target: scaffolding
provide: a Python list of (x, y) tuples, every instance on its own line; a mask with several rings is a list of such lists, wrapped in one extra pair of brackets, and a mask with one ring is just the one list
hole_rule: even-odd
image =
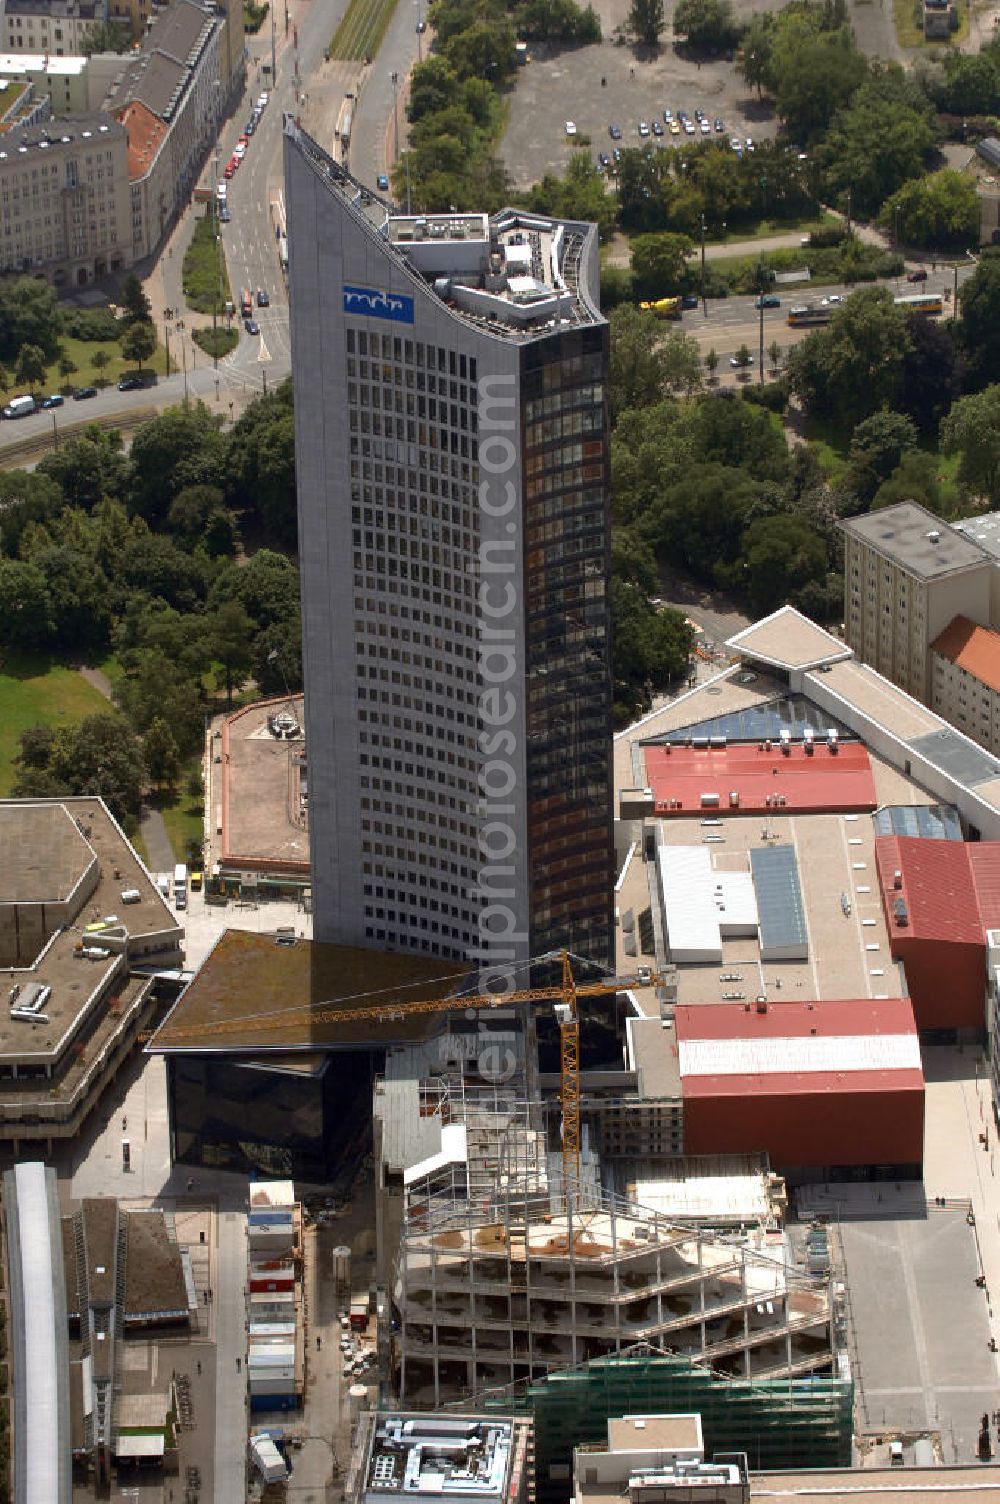
[(628, 1415), (696, 1413), (701, 1416), (706, 1456), (727, 1452), (745, 1452), (751, 1471), (851, 1466), (854, 1396), (850, 1378), (822, 1377), (759, 1379), (720, 1374), (688, 1357), (665, 1354), (646, 1347), (618, 1357), (594, 1359), (572, 1371), (555, 1372), (508, 1390), (476, 1399), (477, 1408), (487, 1413), (524, 1414), (533, 1418), (537, 1504), (552, 1504), (567, 1497), (574, 1446), (606, 1450), (608, 1419)]
[(811, 1278), (790, 1264), (783, 1233), (763, 1227), (721, 1233), (678, 1223), (602, 1187), (599, 1163), (583, 1140), (579, 1178), (567, 1182), (532, 1109), (523, 1099), (443, 1085), (439, 1078), (434, 1092), (421, 1094), (422, 1110), (445, 1104), (450, 1124), (464, 1123), (464, 1151), (431, 1157), (407, 1174), (390, 1288), (398, 1319), (394, 1365), (401, 1403), (438, 1406), (626, 1350), (643, 1340), (742, 1377), (777, 1378), (832, 1369), (835, 1341), (829, 1282)]

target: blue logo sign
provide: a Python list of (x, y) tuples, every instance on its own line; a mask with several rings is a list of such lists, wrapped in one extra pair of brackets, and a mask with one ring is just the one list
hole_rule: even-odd
[(343, 308), (345, 313), (373, 317), (412, 325), (414, 321), (414, 301), (412, 297), (375, 290), (343, 285)]

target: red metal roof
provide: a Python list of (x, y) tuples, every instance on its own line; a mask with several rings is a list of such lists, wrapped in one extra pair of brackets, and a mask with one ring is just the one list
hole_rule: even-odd
[[(984, 944), (984, 927), (967, 843), (888, 835), (875, 838), (876, 858), (891, 942), (935, 939), (953, 943)], [(895, 907), (900, 899), (906, 907), (906, 925), (900, 924)], [(983, 866), (983, 892), (988, 890), (988, 863)], [(895, 872), (901, 873), (900, 887), (895, 886)]]
[(702, 804), (703, 795), (717, 795), (719, 811), (758, 813), (771, 807), (775, 796), (784, 798), (784, 812), (871, 811), (877, 803), (873, 776), (867, 749), (861, 742), (842, 742), (835, 753), (819, 738), (809, 754), (802, 743), (794, 743), (786, 756), (775, 742), (768, 751), (756, 743), (727, 744), (723, 747), (650, 746), (645, 749), (646, 778), (653, 791), (657, 815), (686, 814), (715, 806)]
[(1000, 928), (1000, 842), (969, 843), (967, 848), (978, 904), (984, 941), (986, 930)]
[[(914, 1044), (906, 1049), (918, 1063), (916, 1027), (909, 998), (901, 998), (769, 1003), (765, 1012), (758, 1012), (755, 1005), (733, 1004), (680, 1005), (675, 1012), (675, 1028), (681, 1067), (682, 1098), (799, 1097), (923, 1090), (923, 1073), (919, 1065), (879, 1066), (879, 1041), (886, 1040), (889, 1053), (901, 1053), (894, 1045), (899, 1036), (911, 1036)], [(685, 1047), (704, 1041), (733, 1042), (734, 1062), (738, 1062), (741, 1041), (790, 1041), (815, 1037), (821, 1055), (829, 1045), (830, 1069), (817, 1070), (709, 1070), (685, 1069)], [(872, 1068), (855, 1068), (838, 1066), (838, 1038), (864, 1041), (860, 1048), (867, 1055), (867, 1040), (871, 1040)], [(848, 1052), (857, 1061), (858, 1045)]]
[(675, 1029), (678, 1043), (696, 1040), (758, 1038), (764, 1037), (777, 1039), (807, 1037), (815, 1033), (825, 1037), (916, 1033), (910, 1000), (904, 998), (858, 999), (811, 1002), (798, 999), (791, 1001), (769, 1001), (765, 1013), (757, 1012), (754, 1003), (714, 1003), (676, 1006)]

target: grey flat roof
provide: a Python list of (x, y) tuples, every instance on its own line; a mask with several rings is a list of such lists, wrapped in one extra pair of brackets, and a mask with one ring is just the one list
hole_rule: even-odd
[[(976, 542), (914, 502), (904, 502), (897, 505), (843, 521), (841, 525), (845, 532), (856, 537), (921, 579), (933, 579), (986, 562), (989, 558), (987, 551)], [(928, 537), (932, 533), (938, 534), (937, 542)]]
[(959, 733), (949, 729), (943, 729), (909, 740), (908, 746), (969, 788), (1000, 777), (1000, 761)]
[(890, 835), (920, 837), (931, 839), (963, 840), (960, 818), (955, 807), (951, 805), (895, 805), (884, 807), (876, 811), (873, 817), (876, 835)]
[(793, 846), (782, 844), (768, 847), (753, 847), (749, 853), (757, 904), (761, 954), (777, 949), (797, 946), (806, 950), (808, 939), (796, 852)]

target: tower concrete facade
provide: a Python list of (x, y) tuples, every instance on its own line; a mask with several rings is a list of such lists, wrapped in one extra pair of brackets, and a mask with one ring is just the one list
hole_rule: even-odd
[(353, 179), (288, 117), (285, 151), (315, 935), (323, 940), (471, 959), (493, 978), (558, 945), (606, 964), (611, 957), (612, 885), (608, 328), (598, 309), (597, 227), (522, 213), (402, 215)]

